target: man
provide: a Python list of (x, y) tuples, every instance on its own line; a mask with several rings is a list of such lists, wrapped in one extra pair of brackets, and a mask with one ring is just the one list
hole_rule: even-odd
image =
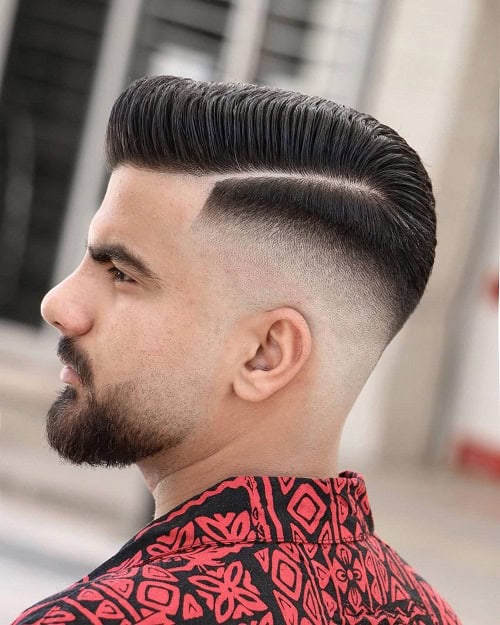
[(108, 124), (106, 146), (112, 172), (105, 197), (89, 228), (86, 253), (78, 269), (43, 298), (42, 317), (61, 332), (58, 353), (65, 366), (60, 379), (67, 384), (46, 415), (49, 444), (64, 458), (76, 464), (111, 467), (137, 464), (156, 503), (155, 519), (110, 559), (81, 580), (24, 612), (15, 624), (250, 624), (254, 625), (379, 624), (459, 624), (450, 606), (393, 550), (376, 536), (363, 476), (347, 470), (337, 476), (337, 452), (344, 420), (386, 346), (413, 312), (426, 286), (434, 261), (436, 221), (431, 183), (416, 153), (398, 134), (371, 117), (320, 98), (253, 85), (196, 82), (168, 75), (137, 80), (116, 100)]

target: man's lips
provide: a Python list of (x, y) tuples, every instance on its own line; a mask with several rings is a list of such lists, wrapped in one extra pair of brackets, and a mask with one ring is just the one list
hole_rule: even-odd
[(80, 378), (72, 367), (67, 365), (60, 371), (60, 380), (64, 383), (71, 384), (80, 383)]

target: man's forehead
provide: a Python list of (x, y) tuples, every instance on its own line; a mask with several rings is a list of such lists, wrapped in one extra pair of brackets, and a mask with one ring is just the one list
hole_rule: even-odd
[(188, 232), (190, 223), (200, 211), (210, 190), (200, 194), (200, 184), (193, 186), (191, 180), (196, 177), (174, 174), (165, 174), (143, 170), (128, 166), (120, 166), (111, 175), (105, 197), (100, 207), (90, 222), (85, 248), (89, 247), (99, 251), (103, 259), (110, 252), (114, 259), (126, 258), (123, 249), (130, 255), (139, 258), (156, 273), (160, 273), (164, 264), (179, 263), (182, 256), (190, 256), (190, 236), (182, 236)]
[(160, 219), (164, 217), (180, 223), (190, 222), (199, 214), (215, 183), (210, 176), (197, 176), (179, 173), (150, 171), (126, 165), (118, 167), (112, 172), (105, 197), (101, 208), (105, 211), (119, 211), (123, 216), (138, 216), (142, 219)]

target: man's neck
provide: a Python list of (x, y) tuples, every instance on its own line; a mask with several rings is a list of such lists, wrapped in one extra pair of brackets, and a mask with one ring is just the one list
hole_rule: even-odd
[[(337, 472), (337, 446), (332, 444), (328, 454), (320, 455), (317, 448), (313, 451), (301, 448), (294, 453), (292, 448), (284, 457), (282, 448), (280, 451), (270, 448), (246, 447), (247, 452), (236, 447), (230, 450), (224, 449), (176, 470), (169, 472), (161, 469), (167, 465), (161, 454), (152, 459), (143, 460), (138, 465), (155, 500), (155, 518), (163, 516), (177, 506), (226, 478), (239, 475), (260, 475), (316, 477), (320, 478), (336, 476)], [(248, 449), (253, 449), (259, 454), (258, 458), (249, 458)]]

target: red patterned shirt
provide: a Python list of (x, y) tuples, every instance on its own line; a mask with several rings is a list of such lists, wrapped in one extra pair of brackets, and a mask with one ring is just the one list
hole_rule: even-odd
[(460, 621), (446, 602), (390, 547), (375, 534), (363, 475), (347, 471), (334, 478), (240, 476), (227, 478), (181, 504), (149, 524), (127, 543), (116, 555), (67, 589), (29, 608), (15, 621), (15, 625), (175, 625), (180, 624), (205, 625), (225, 624), (230, 625), (458, 625)]

